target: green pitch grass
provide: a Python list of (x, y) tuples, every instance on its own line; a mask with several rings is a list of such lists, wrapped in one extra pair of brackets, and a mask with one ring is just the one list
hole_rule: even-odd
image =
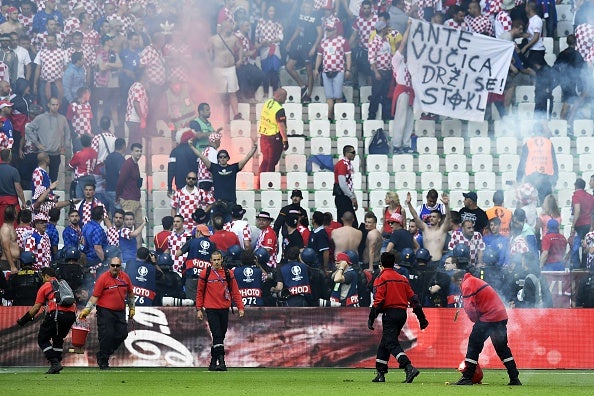
[(230, 368), (228, 372), (208, 372), (205, 368), (187, 369), (165, 368), (113, 368), (108, 371), (101, 371), (96, 368), (76, 368), (67, 367), (58, 375), (45, 375), (46, 368), (0, 368), (0, 388), (5, 395), (25, 396), (30, 395), (120, 395), (125, 396), (140, 395), (144, 396), (161, 395), (259, 395), (263, 396), (274, 395), (289, 396), (342, 395), (394, 395), (400, 393), (407, 396), (422, 395), (444, 396), (449, 395), (520, 395), (525, 396), (538, 395), (594, 395), (594, 372), (573, 370), (522, 370), (520, 378), (524, 385), (520, 387), (507, 386), (508, 379), (505, 370), (485, 370), (484, 384), (464, 387), (444, 384), (448, 381), (454, 383), (460, 375), (454, 370), (421, 369), (421, 373), (412, 384), (401, 384), (404, 376), (403, 370), (391, 370), (386, 377), (387, 383), (371, 383), (375, 371), (371, 369), (238, 369)]

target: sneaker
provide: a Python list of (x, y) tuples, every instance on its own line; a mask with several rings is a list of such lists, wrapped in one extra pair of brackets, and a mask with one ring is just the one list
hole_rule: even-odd
[(472, 379), (463, 376), (454, 384), (456, 385), (473, 385)]
[(105, 364), (100, 364), (99, 367), (100, 370), (110, 370), (111, 368), (107, 363)]
[(393, 154), (401, 154), (403, 153), (403, 149), (400, 147), (393, 147)]
[(242, 114), (241, 113), (237, 113), (234, 117), (233, 120), (243, 120)]
[(301, 102), (303, 104), (307, 104), (311, 103), (311, 98), (310, 96), (306, 94), (306, 95), (302, 97)]
[(410, 147), (404, 147), (402, 150), (402, 152), (406, 154), (410, 154), (415, 153), (414, 149), (413, 149)]
[(412, 383), (415, 377), (419, 375), (420, 371), (416, 368), (410, 364), (408, 364), (405, 368), (406, 377), (403, 383)]
[(506, 385), (511, 386), (521, 386), (522, 384), (518, 377), (514, 378), (510, 378), (510, 382)]
[(222, 362), (222, 363), (216, 366), (215, 371), (227, 371), (227, 368), (225, 362)]
[(216, 371), (217, 363), (217, 359), (213, 358), (212, 358), (209, 364), (208, 371)]
[(378, 371), (376, 376), (373, 380), (372, 378), (372, 382), (385, 382), (385, 373), (381, 372)]

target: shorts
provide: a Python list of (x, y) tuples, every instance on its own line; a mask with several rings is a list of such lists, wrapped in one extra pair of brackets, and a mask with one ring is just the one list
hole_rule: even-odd
[(299, 68), (309, 64), (313, 64), (315, 61), (316, 55), (314, 52), (314, 56), (310, 57), (309, 52), (314, 43), (304, 43), (294, 42), (291, 47), (289, 53), (289, 59), (296, 61), (296, 67)]
[(103, 102), (103, 105), (108, 104), (118, 105), (120, 100), (119, 92), (119, 88), (115, 87), (116, 88), (100, 87), (95, 87), (94, 92), (95, 99), (99, 102)]
[(322, 76), (324, 88), (326, 99), (342, 99), (343, 95), (344, 71), (340, 71), (342, 72), (338, 72), (334, 78), (328, 78), (326, 72), (323, 73)]
[(218, 93), (236, 93), (239, 89), (239, 85), (237, 77), (236, 70), (235, 66), (225, 68), (221, 68), (215, 67), (213, 70), (215, 81), (215, 91)]

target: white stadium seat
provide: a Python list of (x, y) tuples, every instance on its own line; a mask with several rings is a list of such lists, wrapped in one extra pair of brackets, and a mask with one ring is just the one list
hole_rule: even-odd
[(471, 137), (469, 140), (469, 149), (471, 155), (482, 154), (491, 154), (491, 137)]
[(402, 155), (394, 155), (392, 158), (392, 166), (393, 172), (414, 172), (414, 156), (411, 154), (404, 154)]
[(421, 188), (424, 190), (435, 189), (441, 192), (443, 183), (442, 176), (442, 172), (422, 172), (420, 177), (421, 181)]
[(367, 177), (367, 190), (390, 190), (390, 176), (388, 172), (370, 172)]
[(553, 135), (550, 139), (551, 142), (557, 155), (562, 154), (570, 154), (571, 145), (571, 141), (569, 137), (565, 136), (560, 137), (562, 136), (557, 137)]
[(315, 191), (314, 194), (314, 204), (315, 208), (326, 208), (331, 207), (335, 205), (334, 198), (333, 194), (332, 196), (332, 191)]
[(306, 156), (303, 154), (288, 154), (284, 156), (285, 164), (285, 172), (306, 172)]
[[(564, 172), (573, 172), (573, 165), (574, 159), (573, 155), (569, 154), (556, 154), (556, 158), (558, 166), (558, 170)], [(580, 169), (581, 167), (581, 155), (580, 157)], [(590, 154), (584, 154), (587, 156)], [(594, 163), (591, 164), (594, 166)], [(590, 159), (594, 159), (594, 158), (590, 158)]]
[(336, 103), (334, 106), (334, 116), (335, 120), (355, 120), (355, 107), (354, 103)]
[[(388, 191), (380, 190), (373, 190), (369, 192), (369, 203), (368, 203), (370, 208), (382, 207), (385, 206), (385, 196)], [(379, 221), (382, 218), (378, 218), (378, 223)]]
[(305, 138), (303, 137), (288, 137), (289, 147), (287, 151), (288, 154), (305, 154)]
[(287, 135), (290, 136), (296, 135), (299, 136), (303, 136), (304, 134), (304, 125), (303, 120), (298, 119), (298, 120), (293, 119), (291, 120), (287, 119)]
[(328, 120), (328, 107), (327, 103), (311, 103), (307, 106), (308, 110), (308, 119), (310, 122), (314, 120)]
[(443, 140), (443, 153), (446, 154), (458, 154), (456, 153), (463, 154), (464, 150), (465, 141), (463, 137), (445, 137)]
[(476, 172), (474, 175), (474, 183), (475, 189), (479, 191), (482, 190), (496, 190), (496, 176), (494, 172)]
[(285, 103), (283, 106), (287, 119), (298, 120), (302, 120), (302, 105), (299, 103)]
[(301, 103), (301, 87), (297, 86), (285, 86), (281, 87), (284, 88), (287, 92), (287, 97), (285, 103)]
[(469, 121), (467, 126), (468, 132), (468, 137), (488, 137), (488, 132), (489, 126), (488, 121)]
[(476, 154), (472, 156), (471, 161), (472, 165), (471, 166), (472, 171), (487, 171), (489, 172), (493, 170), (493, 159), (492, 155), (488, 154)]
[(236, 184), (238, 190), (245, 190), (249, 191), (254, 189), (254, 173), (250, 172), (246, 172), (242, 171), (237, 174)]
[(466, 172), (466, 168), (467, 168), (466, 164), (467, 160), (466, 156), (463, 154), (447, 154), (445, 157), (445, 172)]
[(286, 176), (287, 190), (293, 190), (297, 189), (302, 190), (308, 190), (308, 174), (305, 172), (287, 172)]
[(353, 118), (352, 120), (337, 120), (336, 122), (335, 129), (336, 137), (357, 137), (357, 126), (356, 122)]
[(327, 119), (323, 120), (314, 120), (310, 121), (309, 126), (309, 136), (313, 138), (314, 137), (331, 137), (330, 126), (330, 121)]
[(264, 191), (265, 190), (281, 190), (282, 186), (281, 185), (281, 174), (278, 172), (262, 172), (259, 174), (260, 180), (260, 190)]
[(518, 154), (504, 154), (499, 156), (498, 160), (499, 168), (499, 172), (512, 171), (517, 171), (520, 159)]
[(419, 137), (417, 140), (417, 150), (419, 154), (437, 154), (437, 139), (434, 137)]
[[(572, 172), (559, 172), (558, 177), (557, 183), (555, 187), (558, 190), (573, 190), (574, 188), (574, 184), (577, 177), (576, 173)], [(561, 204), (558, 206), (566, 206)]]
[(448, 175), (448, 190), (454, 190), (469, 191), (469, 174), (466, 172), (449, 172)]
[(441, 136), (445, 138), (446, 137), (462, 137), (462, 121), (453, 119), (451, 120), (445, 120), (441, 122)]
[(422, 154), (418, 156), (418, 172), (423, 172), (440, 171), (440, 165), (439, 156), (436, 154)]
[(395, 190), (407, 190), (409, 191), (416, 190), (416, 173), (412, 172), (396, 172), (394, 177), (395, 183)]
[(255, 207), (256, 198), (256, 194), (255, 191), (237, 191), (236, 194), (237, 200), (237, 204), (241, 205), (242, 207), (246, 208), (250, 207), (251, 208)]
[(414, 120), (414, 130), (415, 134), (419, 137), (436, 137), (435, 129), (436, 129), (434, 120)]
[(388, 156), (383, 154), (374, 154), (372, 155), (368, 155), (365, 157), (366, 167), (367, 172), (388, 172)]
[(313, 174), (313, 186), (314, 190), (328, 190), (332, 191), (334, 183), (334, 172), (317, 172)]
[[(580, 154), (579, 157), (579, 172), (582, 173), (593, 173), (594, 171), (594, 153), (592, 154)], [(559, 161), (558, 157), (557, 155), (557, 160), (559, 164)], [(588, 177), (584, 177), (584, 179), (588, 179)]]
[(328, 155), (332, 154), (332, 141), (330, 137), (315, 137), (310, 139), (310, 152), (312, 155), (319, 154), (328, 154)]
[(230, 134), (232, 138), (239, 137), (251, 137), (251, 122), (244, 120), (230, 120), (230, 130), (231, 134)]
[(372, 137), (377, 129), (380, 128), (384, 129), (385, 127), (383, 120), (366, 120), (366, 118), (363, 122), (363, 137)]

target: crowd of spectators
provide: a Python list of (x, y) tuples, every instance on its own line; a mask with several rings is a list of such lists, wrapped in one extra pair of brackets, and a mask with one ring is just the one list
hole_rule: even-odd
[[(283, 65), (301, 88), (301, 102), (307, 103), (320, 70), (329, 106), (343, 101), (342, 87), (346, 79), (355, 86), (372, 85), (368, 118), (374, 119), (381, 103), (383, 120), (392, 119), (389, 88), (397, 71), (407, 70), (392, 57), (404, 51), (408, 16), (505, 39), (525, 38), (510, 69), (510, 89), (516, 74), (526, 69), (525, 76), (550, 98), (551, 84), (547, 84), (542, 35), (554, 36), (554, 3), (487, 2), (487, 11), (473, 2), (458, 5), (433, 2), (412, 4), (402, 1), (225, 1), (217, 10), (210, 38), (196, 51), (184, 29), (184, 9), (197, 7), (193, 2), (136, 0), (112, 2), (46, 0), (35, 2), (3, 1), (0, 30), (4, 58), (0, 65), (0, 110), (3, 122), (1, 163), (15, 165), (19, 175), (2, 176), (14, 198), (0, 203), (4, 217), (2, 232), (2, 269), (11, 273), (4, 300), (18, 304), (36, 285), (36, 270), (54, 263), (71, 280), (81, 301), (85, 301), (96, 274), (105, 270), (103, 263), (116, 254), (129, 262), (149, 262), (158, 267), (151, 285), (144, 285), (154, 304), (184, 304), (196, 298), (190, 291), (204, 263), (189, 246), (192, 238), (207, 238), (223, 250), (246, 294), (261, 293), (252, 305), (327, 306), (369, 306), (371, 278), (377, 273), (380, 252), (387, 249), (395, 254), (399, 268), (428, 307), (454, 306), (459, 292), (450, 284), (444, 264), (451, 256), (458, 268), (469, 268), (495, 285), (507, 301), (519, 306), (546, 306), (548, 285), (533, 287), (532, 302), (524, 285), (531, 273), (541, 282), (540, 270), (592, 269), (591, 195), (585, 192), (585, 180), (576, 179), (571, 248), (559, 230), (561, 221), (554, 196), (546, 194), (539, 217), (536, 187), (521, 186), (535, 191), (511, 214), (502, 206), (501, 191), (492, 198), (496, 208), (492, 217), (477, 206), (477, 193), (465, 193), (464, 209), (450, 212), (448, 196), (431, 189), (424, 204), (415, 210), (409, 196), (405, 200), (410, 220), (396, 193), (390, 193), (380, 231), (378, 217), (368, 211), (360, 225), (355, 215), (359, 205), (352, 186), (354, 147), (345, 146), (335, 172), (337, 219), (315, 210), (310, 219), (301, 207), (302, 191), (295, 190), (277, 218), (262, 210), (254, 219), (243, 220), (245, 209), (236, 204), (236, 176), (256, 152), (257, 142), (241, 160), (232, 163), (228, 150), (219, 149), (223, 131), (212, 128), (208, 103), (195, 104), (191, 89), (193, 61), (206, 58), (214, 77), (213, 91), (220, 96), (225, 122), (243, 118), (237, 103), (255, 101), (259, 86), (263, 86), (263, 98), (273, 98), (280, 85), (280, 72)], [(152, 254), (141, 248), (143, 221), (140, 203), (142, 140), (156, 133), (156, 120), (165, 120), (180, 142), (171, 157), (168, 190), (172, 199), (172, 216), (165, 217)], [(567, 104), (565, 115), (570, 119), (590, 101), (586, 73), (594, 58), (592, 4), (585, 1), (576, 17), (575, 37), (568, 37), (569, 50), (565, 73), (581, 77), (562, 87)], [(63, 154), (76, 172), (69, 199), (53, 195)], [(56, 224), (64, 207), (70, 208), (63, 236), (65, 248), (58, 251)], [(241, 283), (252, 277), (256, 267), (262, 275), (258, 293)], [(32, 202), (25, 202), (21, 188), (32, 189)], [(410, 88), (410, 78), (396, 76), (396, 83)], [(395, 154), (412, 152), (406, 140)], [(126, 146), (131, 148), (131, 157), (124, 161)], [(21, 261), (22, 251), (34, 252)], [(307, 81), (297, 70), (305, 67)]]

